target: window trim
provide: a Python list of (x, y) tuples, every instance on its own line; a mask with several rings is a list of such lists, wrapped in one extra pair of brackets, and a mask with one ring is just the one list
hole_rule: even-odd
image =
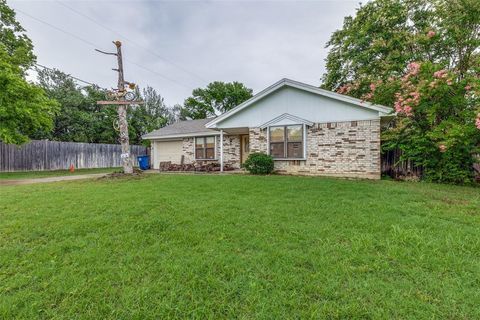
[[(217, 146), (217, 136), (215, 135), (205, 135), (201, 136), (195, 136), (193, 140), (193, 147), (194, 159), (200, 161), (218, 161)], [(197, 138), (207, 138), (209, 137), (213, 137), (214, 139), (214, 158), (197, 158), (196, 148), (197, 142), (196, 144)], [(206, 150), (206, 139), (205, 141), (205, 148), (204, 146), (203, 150)]]
[(284, 152), (285, 156), (288, 152), (286, 151), (288, 142), (286, 136), (288, 135), (286, 127), (291, 126), (302, 126), (302, 157), (296, 158), (287, 157), (283, 158), (279, 158), (273, 157), (274, 162), (275, 161), (281, 161), (302, 160), (306, 160), (306, 134), (307, 136), (306, 124), (302, 123), (296, 123), (296, 124), (274, 125), (268, 126), (267, 129), (267, 154), (270, 155), (270, 149), (271, 151), (270, 144), (270, 128), (279, 127), (284, 127), (284, 131), (285, 139), (283, 143), (284, 143)]

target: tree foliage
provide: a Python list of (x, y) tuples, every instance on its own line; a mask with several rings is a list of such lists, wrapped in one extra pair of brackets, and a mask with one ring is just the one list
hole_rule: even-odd
[(99, 143), (116, 143), (117, 135), (113, 127), (113, 123), (116, 118), (116, 111), (114, 107), (110, 106), (100, 106), (95, 103), (99, 100), (106, 100), (105, 92), (96, 86), (91, 86), (81, 87), (70, 77), (66, 74), (58, 70), (41, 69), (37, 70), (39, 84), (45, 91), (49, 97), (59, 102), (60, 106), (60, 111), (55, 118), (53, 130), (45, 130), (37, 133), (33, 138), (40, 139), (45, 139), (61, 141)]
[(172, 109), (165, 104), (164, 99), (154, 88), (148, 86), (141, 91), (137, 89), (137, 96), (143, 100), (144, 104), (139, 105), (132, 108), (129, 113), (129, 123), (132, 139), (136, 143), (144, 143), (141, 136), (152, 131), (174, 122), (176, 118)]
[(32, 44), (20, 24), (16, 21), (14, 11), (6, 5), (5, 0), (0, 0), (0, 140), (6, 143), (20, 144), (26, 142), (32, 134), (39, 130), (48, 130), (52, 128), (52, 119), (59, 105), (53, 100), (48, 98), (41, 88), (26, 81), (25, 76), (26, 71), (35, 61)]
[(425, 180), (450, 183), (467, 183), (472, 181), (474, 177), (472, 169), (475, 161), (475, 155), (480, 152), (480, 111), (478, 107), (480, 102), (480, 80), (476, 77), (468, 76), (460, 80), (455, 72), (449, 71), (429, 62), (409, 64), (408, 72), (400, 79), (394, 80), (399, 88), (395, 96), (395, 109), (397, 116), (394, 126), (384, 132), (384, 149), (391, 149), (400, 148), (403, 152), (403, 158), (412, 160), (415, 164), (424, 167)]
[[(64, 141), (98, 143), (118, 143), (118, 116), (116, 107), (109, 105), (98, 105), (97, 101), (107, 99), (105, 91), (97, 86), (80, 86), (68, 75), (58, 70), (43, 69), (38, 71), (38, 81), (49, 97), (59, 102), (61, 107), (60, 111), (54, 120), (54, 127), (52, 131), (46, 130), (37, 132), (33, 137), (37, 139), (46, 139)], [(146, 103), (128, 108), (129, 135), (131, 143), (136, 144), (144, 143), (141, 136), (151, 131), (162, 127), (174, 121), (173, 112), (166, 105), (163, 98), (151, 86), (143, 90), (136, 88), (136, 94), (138, 98)]]
[[(369, 86), (372, 82), (380, 80), (387, 81), (392, 77), (400, 77), (405, 73), (408, 63), (416, 61), (430, 61), (451, 69), (456, 69), (460, 78), (471, 72), (478, 72), (480, 58), (478, 50), (480, 44), (479, 31), (480, 7), (477, 0), (374, 0), (358, 9), (355, 17), (345, 17), (343, 28), (334, 32), (326, 46), (330, 49), (326, 62), (327, 71), (323, 76), (323, 87), (330, 90), (339, 90), (359, 98), (369, 91)], [(393, 94), (387, 102), (393, 103)]]
[(15, 66), (19, 67), (22, 72), (25, 72), (28, 68), (32, 67), (36, 58), (33, 52), (33, 44), (26, 34), (24, 29), (16, 19), (15, 11), (6, 5), (6, 0), (0, 0), (0, 50), (6, 53), (1, 57), (3, 61)]
[(48, 130), (52, 128), (52, 118), (57, 109), (57, 105), (55, 101), (47, 98), (42, 89), (25, 81), (18, 69), (4, 61), (0, 60), (0, 140), (6, 143), (20, 144), (28, 141), (29, 137), (39, 130)]
[(211, 83), (205, 88), (198, 88), (193, 90), (192, 96), (186, 99), (180, 114), (181, 119), (202, 119), (216, 115), (227, 111), (231, 109), (252, 97), (252, 89), (247, 88), (244, 84), (237, 82), (226, 83), (217, 81)]
[(355, 17), (346, 17), (343, 28), (335, 32), (327, 45), (331, 50), (327, 58), (327, 72), (323, 77), (323, 87), (379, 104), (395, 106), (397, 117), (383, 133), (384, 149), (399, 148), (403, 153), (403, 159), (407, 159), (424, 168), (425, 178), (432, 181), (462, 183), (472, 181), (473, 165), (480, 140), (480, 107), (479, 103), (480, 87), (480, 7), (477, 0), (374, 0), (359, 8)]

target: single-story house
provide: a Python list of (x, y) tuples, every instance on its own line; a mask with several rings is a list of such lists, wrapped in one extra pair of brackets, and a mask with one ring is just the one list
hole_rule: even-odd
[(159, 169), (160, 162), (185, 163), (201, 163), (218, 162), (222, 169), (227, 163), (230, 167), (239, 168), (251, 152), (263, 152), (271, 155), (275, 161), (275, 169), (278, 173), (368, 178), (375, 179), (380, 178), (380, 119), (393, 111), (388, 107), (376, 105), (347, 96), (288, 79), (282, 79), (231, 110), (214, 118), (178, 122), (146, 134), (142, 138), (151, 140), (153, 169)]

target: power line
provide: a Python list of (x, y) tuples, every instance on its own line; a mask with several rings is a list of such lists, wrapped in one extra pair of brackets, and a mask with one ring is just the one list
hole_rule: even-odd
[(47, 22), (37, 18), (21, 10), (17, 9), (16, 10), (16, 11), (21, 13), (26, 16), (36, 21), (46, 25), (58, 31), (68, 35), (78, 40), (91, 46), (96, 47), (96, 45), (88, 40), (82, 38), (68, 31), (62, 29), (51, 24)]
[(139, 44), (139, 43), (123, 35), (109, 27), (101, 23), (89, 16), (60, 1), (56, 0), (57, 3), (61, 5), (75, 13), (89, 20), (108, 31), (113, 33), (131, 43), (155, 56), (164, 61), (183, 71), (200, 80), (205, 82), (207, 81), (197, 74), (166, 58), (159, 55), (159, 54), (152, 50)]
[[(108, 90), (108, 89), (101, 87), (97, 84), (87, 81), (81, 79), (77, 77), (73, 76), (69, 74), (65, 74), (66, 76), (75, 80), (89, 85), (98, 87), (99, 88), (104, 90)], [(51, 71), (55, 71), (55, 69), (53, 68), (48, 67), (37, 63), (35, 63), (35, 65), (44, 69), (50, 70)]]
[[(34, 20), (50, 27), (58, 31), (68, 35), (94, 48), (98, 47), (97, 45), (90, 41), (80, 37), (70, 32), (60, 28), (47, 22), (37, 18), (21, 10), (16, 9), (16, 11)], [(173, 79), (163, 75), (159, 73), (137, 63), (133, 61), (125, 59), (127, 62), (158, 76), (178, 85), (186, 88), (191, 90), (191, 87)]]

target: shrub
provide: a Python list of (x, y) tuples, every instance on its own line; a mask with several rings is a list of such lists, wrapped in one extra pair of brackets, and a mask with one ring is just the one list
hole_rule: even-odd
[(252, 174), (269, 174), (273, 172), (274, 167), (274, 163), (273, 158), (269, 155), (262, 153), (251, 153), (243, 165), (244, 168)]
[(384, 150), (391, 150), (400, 149), (402, 153), (401, 160), (409, 161), (423, 168), (423, 179), (428, 181), (458, 184), (466, 184), (474, 181), (474, 165), (477, 161), (476, 156), (480, 151), (480, 126), (476, 126), (480, 121), (480, 78), (468, 75), (461, 76), (457, 74), (455, 70), (448, 70), (439, 65), (428, 62), (420, 63), (413, 62), (408, 65), (406, 74), (398, 79), (382, 85), (391, 87), (392, 83), (398, 82), (394, 105), (396, 113), (395, 122), (382, 134), (383, 146)]

